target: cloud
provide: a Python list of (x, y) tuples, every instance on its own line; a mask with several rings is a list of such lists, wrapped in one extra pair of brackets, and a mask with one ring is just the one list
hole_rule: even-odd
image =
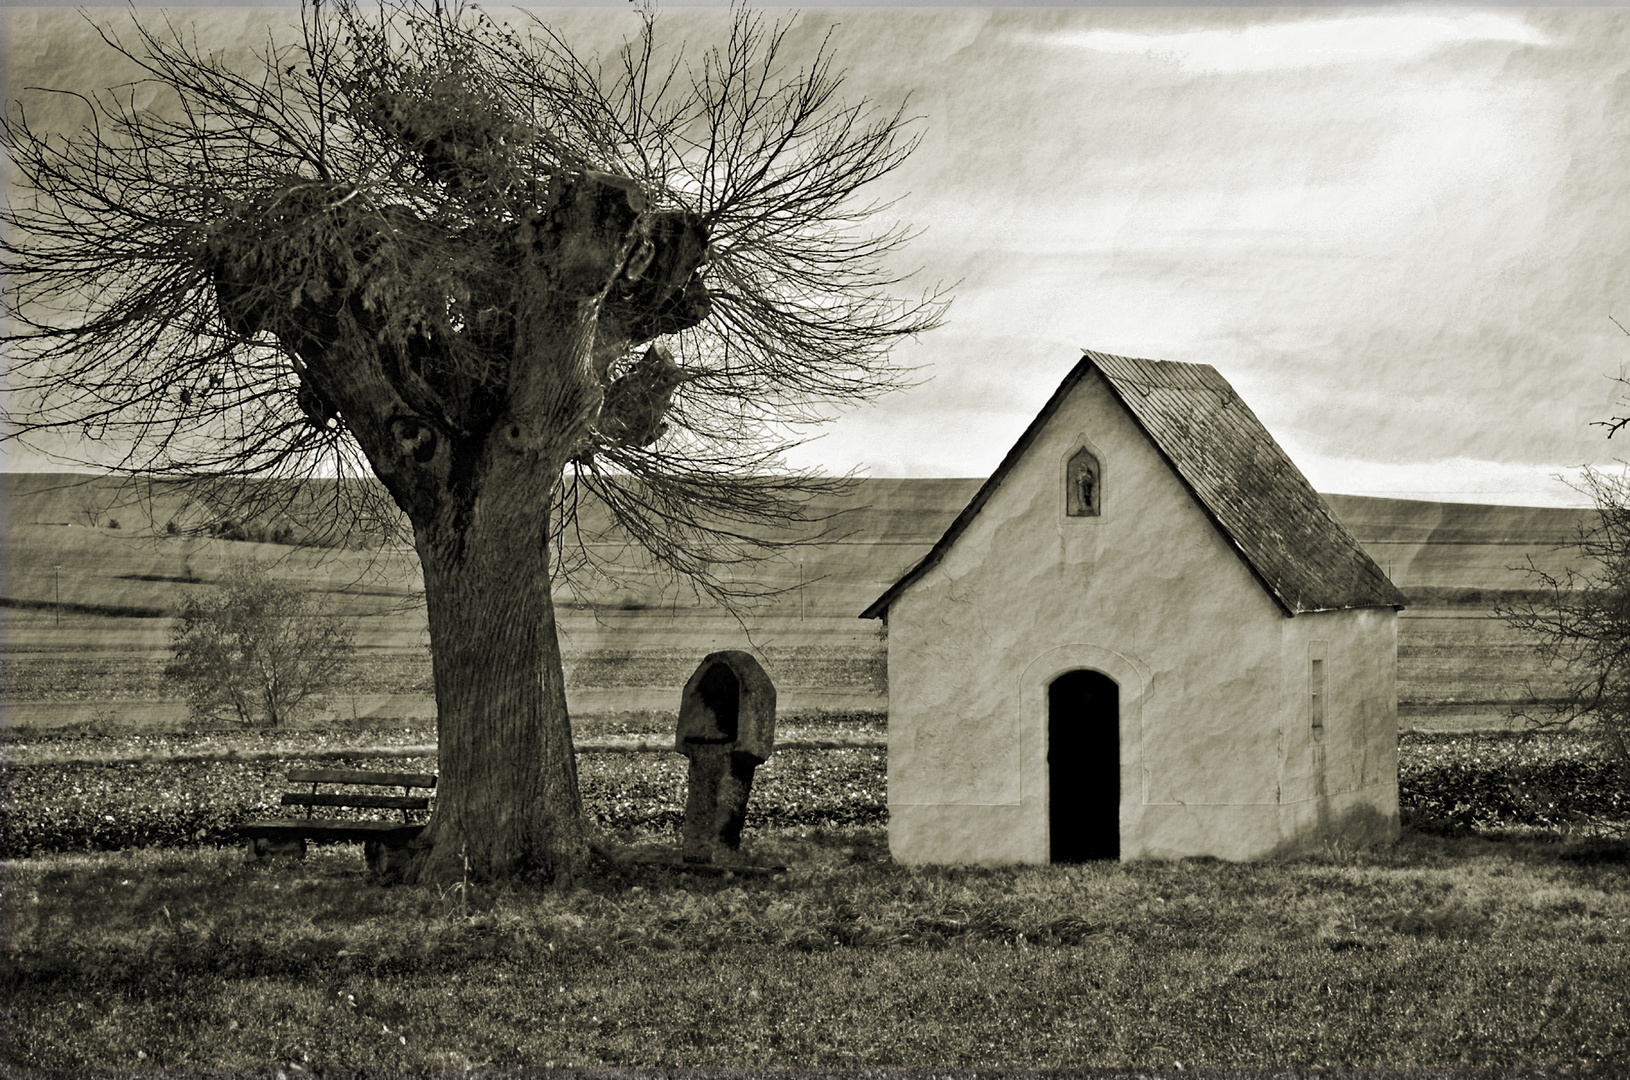
[(1105, 30), (1064, 31), (1041, 38), (1048, 45), (1109, 53), (1141, 55), (1170, 59), (1187, 71), (1229, 73), (1328, 66), (1344, 63), (1410, 60), (1451, 44), (1486, 41), (1531, 45), (1547, 45), (1549, 38), (1519, 17), (1491, 12), (1445, 14), (1419, 13), (1316, 18), (1245, 26), (1238, 29), (1211, 29), (1174, 33), (1134, 33)]

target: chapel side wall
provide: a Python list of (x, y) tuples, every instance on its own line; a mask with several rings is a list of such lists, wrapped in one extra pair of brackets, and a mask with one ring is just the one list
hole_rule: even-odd
[[(1285, 737), (1294, 707), (1284, 663), (1286, 618), (1129, 415), (1092, 372), (1062, 406), (942, 561), (894, 600), (889, 617), (891, 848), (908, 862), (1045, 862), (1047, 858), (1046, 688), (1061, 657), (1047, 655), (1067, 645), (1122, 684), (1122, 855), (1128, 858), (1191, 854), (1254, 858), (1282, 842), (1279, 803)], [(1060, 477), (1071, 453), (1085, 443), (1103, 461), (1103, 508), (1098, 518), (1067, 518)]]
[[(1299, 673), (1294, 722), (1287, 727), (1282, 807), (1286, 844), (1279, 854), (1310, 850), (1332, 842), (1357, 845), (1395, 841), (1399, 830), (1397, 770), (1397, 611), (1390, 608), (1368, 608), (1348, 611), (1307, 613), (1291, 621), (1286, 627), (1286, 671)], [(1322, 733), (1312, 726), (1312, 658), (1316, 655), (1325, 658), (1325, 707)]]

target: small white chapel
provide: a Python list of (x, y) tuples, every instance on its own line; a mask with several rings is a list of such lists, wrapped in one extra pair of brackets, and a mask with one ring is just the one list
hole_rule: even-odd
[(1126, 358), (1088, 351), (932, 550), (862, 614), (888, 623), (888, 802), (891, 853), (905, 863), (1034, 863), (1201, 856), (1243, 861), (1292, 856), (1334, 842), (1355, 845), (1392, 841), (1398, 834), (1396, 623), (1406, 599), (1348, 532), (1224, 378), (1208, 365)]

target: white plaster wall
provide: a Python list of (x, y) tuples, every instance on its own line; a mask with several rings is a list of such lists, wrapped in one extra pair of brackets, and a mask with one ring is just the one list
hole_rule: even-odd
[[(1303, 847), (1307, 825), (1332, 821), (1330, 795), (1364, 792), (1384, 802), (1388, 783), (1396, 829), (1395, 613), (1386, 609), (1287, 618), (1094, 372), (1081, 383), (940, 564), (896, 598), (889, 612), (889, 791), (891, 848), (907, 862), (1045, 862), (1048, 858), (1046, 688), (1055, 676), (1078, 667), (1102, 671), (1120, 684), (1121, 850), (1124, 858), (1211, 854), (1240, 860)], [(1081, 444), (1091, 448), (1103, 466), (1102, 516), (1075, 519), (1064, 516), (1063, 464)], [(1326, 642), (1329, 715), (1317, 746), (1308, 729), (1308, 642)]]
[[(1288, 727), (1282, 784), (1287, 850), (1305, 850), (1331, 841), (1357, 844), (1392, 841), (1398, 835), (1396, 672), (1397, 615), (1389, 609), (1362, 609), (1353, 611), (1309, 613), (1287, 621), (1285, 666), (1296, 700), (1295, 722)], [(1310, 659), (1315, 642), (1326, 657), (1326, 718), (1321, 734), (1311, 724)]]

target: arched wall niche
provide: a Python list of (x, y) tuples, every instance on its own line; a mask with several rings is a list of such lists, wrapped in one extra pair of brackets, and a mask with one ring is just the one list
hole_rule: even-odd
[(1069, 448), (1058, 458), (1058, 482), (1061, 499), (1060, 519), (1086, 523), (1103, 516), (1110, 503), (1110, 492), (1106, 484), (1107, 455), (1081, 430), (1068, 444)]
[(1064, 466), (1065, 516), (1075, 518), (1101, 517), (1104, 500), (1103, 466), (1100, 456), (1087, 446), (1081, 444), (1069, 456)]

